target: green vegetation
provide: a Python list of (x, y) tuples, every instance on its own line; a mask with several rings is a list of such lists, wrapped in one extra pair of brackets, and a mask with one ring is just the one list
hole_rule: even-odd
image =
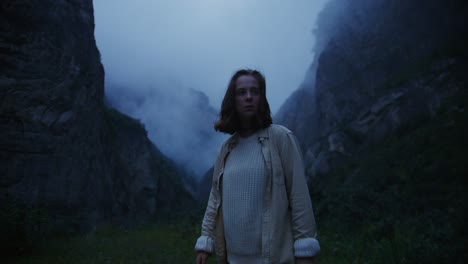
[(466, 107), (468, 100), (466, 93), (450, 99), (444, 103), (435, 119), (422, 120), (402, 129), (384, 142), (366, 149), (355, 158), (325, 177), (313, 180), (312, 196), (314, 200), (324, 258), (327, 263), (463, 263), (467, 256), (464, 248), (468, 241), (466, 236), (465, 217), (467, 209), (468, 189), (464, 181), (467, 174), (465, 153), (468, 146), (466, 138), (468, 134), (468, 115)]
[(29, 205), (18, 200), (7, 194), (2, 196), (0, 202), (0, 233), (2, 238), (2, 242), (0, 245), (0, 255), (11, 254), (19, 254), (32, 247), (40, 241), (41, 237), (51, 229), (46, 206), (41, 204), (37, 205)]
[[(122, 229), (110, 226), (91, 234), (65, 238), (57, 238), (43, 243), (27, 254), (19, 258), (7, 260), (1, 263), (20, 263), (24, 264), (29, 263), (39, 264), (60, 263), (67, 263), (71, 264), (78, 263), (88, 264), (97, 263), (178, 263), (193, 263), (196, 257), (193, 247), (199, 232), (199, 225), (188, 222), (179, 222), (179, 224), (160, 223), (131, 230)], [(215, 257), (211, 257), (209, 263), (215, 263)]]

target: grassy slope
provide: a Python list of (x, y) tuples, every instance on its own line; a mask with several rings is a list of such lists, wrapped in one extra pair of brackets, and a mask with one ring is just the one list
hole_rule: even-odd
[[(199, 229), (198, 225), (186, 223), (184, 224), (180, 223), (176, 225), (172, 224), (165, 224), (142, 227), (134, 230), (124, 230), (110, 227), (89, 235), (67, 238), (59, 238), (48, 241), (27, 254), (18, 259), (7, 261), (13, 263), (84, 263), (88, 264), (99, 263), (193, 263), (195, 256), (193, 248)], [(212, 256), (210, 263), (214, 263), (215, 258)]]
[(467, 242), (464, 223), (467, 207), (468, 189), (463, 180), (467, 173), (465, 153), (467, 148), (468, 122), (467, 96), (465, 92), (459, 97), (448, 100), (435, 119), (422, 121), (389, 138), (383, 143), (373, 147), (365, 154), (334, 171), (325, 181), (312, 183), (323, 186), (320, 192), (311, 193), (316, 199), (316, 211), (324, 255), (328, 263), (461, 263), (467, 257), (463, 247)]

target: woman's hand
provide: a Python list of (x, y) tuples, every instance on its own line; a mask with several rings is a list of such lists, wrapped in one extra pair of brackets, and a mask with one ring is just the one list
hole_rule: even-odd
[(210, 254), (206, 252), (202, 251), (199, 251), (197, 257), (195, 261), (195, 264), (205, 264)]

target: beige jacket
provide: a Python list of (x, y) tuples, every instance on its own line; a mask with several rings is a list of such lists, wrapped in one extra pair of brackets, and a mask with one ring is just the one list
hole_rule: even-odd
[[(264, 208), (262, 216), (262, 251), (263, 263), (294, 263), (295, 257), (305, 257), (314, 256), (321, 250), (316, 238), (316, 226), (310, 197), (305, 176), (301, 150), (293, 133), (283, 126), (277, 125), (271, 125), (267, 128), (258, 132), (258, 139), (262, 146), (262, 151), (267, 169), (267, 173), (264, 196)], [(202, 225), (201, 237), (197, 241), (195, 249), (210, 252), (216, 251), (219, 263), (227, 263), (224, 235), (221, 193), (222, 182), (225, 161), (231, 150), (236, 146), (239, 135), (235, 134), (224, 142), (218, 154), (214, 168), (212, 187)]]

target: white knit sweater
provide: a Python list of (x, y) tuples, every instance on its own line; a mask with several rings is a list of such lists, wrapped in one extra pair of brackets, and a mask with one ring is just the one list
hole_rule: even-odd
[(249, 256), (261, 260), (262, 244), (262, 220), (263, 198), (266, 175), (266, 169), (261, 150), (261, 146), (255, 133), (247, 138), (241, 138), (236, 146), (229, 155), (226, 161), (222, 185), (222, 204), (224, 227), (228, 257), (233, 263), (236, 258)]

